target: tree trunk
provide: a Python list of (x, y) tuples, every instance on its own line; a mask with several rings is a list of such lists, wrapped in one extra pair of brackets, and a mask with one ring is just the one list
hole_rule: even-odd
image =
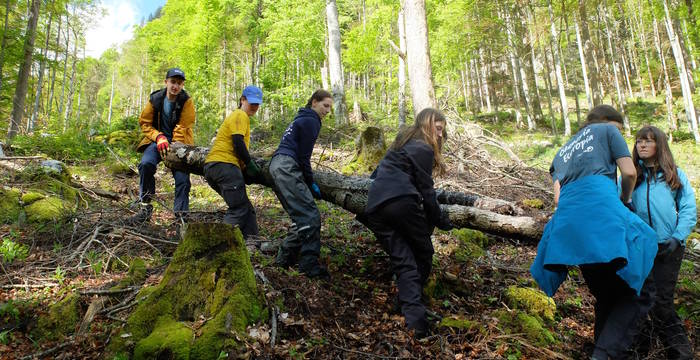
[(687, 120), (688, 121), (696, 143), (700, 143), (700, 134), (698, 131), (698, 124), (692, 97), (692, 93), (688, 79), (688, 76), (679, 39), (673, 27), (668, 7), (666, 0), (663, 0), (663, 4), (665, 13), (665, 22), (668, 36), (672, 46), (674, 57), (679, 74), (683, 96), (685, 104), (685, 109)]
[[(543, 219), (544, 213), (535, 217), (522, 216), (523, 211), (513, 204), (506, 201), (471, 194), (445, 191), (437, 189), (437, 197), (443, 208), (449, 213), (450, 219), (456, 227), (475, 229), (496, 235), (522, 239), (532, 242), (538, 241), (542, 233), (544, 224)], [(362, 214), (366, 205), (368, 191), (371, 180), (367, 178), (345, 176), (341, 174), (316, 170), (314, 174), (314, 179), (321, 189), (323, 199), (356, 214)], [(172, 144), (167, 156), (164, 160), (166, 165), (173, 169), (178, 169), (202, 176), (204, 160), (209, 150), (208, 148), (191, 146), (176, 142)], [(261, 159), (254, 159), (262, 170), (262, 175), (252, 182), (269, 187), (273, 186), (273, 182), (269, 174), (269, 161)]]
[(404, 0), (403, 4), (405, 12), (405, 28), (411, 30), (406, 32), (406, 41), (407, 67), (412, 98), (414, 114), (418, 114), (422, 109), (430, 107), (437, 108), (433, 82), (428, 40), (428, 32), (425, 8), (425, 0)]
[(654, 41), (658, 56), (661, 62), (664, 77), (665, 95), (665, 101), (667, 109), (667, 117), (669, 122), (669, 126), (671, 130), (677, 130), (677, 124), (674, 112), (673, 107), (672, 89), (670, 84), (670, 80), (667, 68), (664, 54), (661, 47), (660, 37), (657, 20), (654, 15), (653, 20)]
[[(519, 128), (522, 126), (521, 102), (521, 93), (519, 89), (521, 81), (520, 82), (519, 60), (516, 55), (517, 49), (513, 39), (514, 35), (513, 27), (508, 14), (509, 10), (506, 8), (502, 15), (505, 22), (507, 39), (509, 49), (508, 54), (510, 61), (513, 89), (514, 107), (516, 123), (516, 127)], [(528, 119), (528, 124), (533, 120)]]
[(610, 50), (611, 59), (613, 68), (614, 78), (614, 84), (618, 98), (618, 104), (620, 112), (623, 114), (623, 121), (624, 125), (625, 133), (629, 136), (631, 132), (629, 121), (625, 111), (626, 103), (624, 95), (622, 93), (619, 80), (619, 65), (615, 57), (615, 49), (612, 42), (612, 35), (610, 30), (609, 21), (609, 15), (606, 9), (603, 9), (603, 14), (605, 14), (604, 25), (606, 30), (608, 46)]
[(641, 1), (639, 1), (639, 17), (638, 22), (639, 28), (640, 44), (643, 50), (645, 62), (650, 83), (650, 87), (652, 95), (655, 99), (656, 95), (657, 97), (655, 84), (653, 76), (650, 68), (648, 51), (646, 37), (644, 30), (643, 15)]
[(575, 21), (575, 28), (577, 40), (580, 61), (582, 69), (582, 74), (584, 82), (584, 86), (587, 102), (590, 110), (594, 107), (593, 102), (592, 94), (588, 77), (586, 60), (582, 43), (581, 37), (581, 33), (578, 21)]
[(487, 111), (489, 113), (493, 111), (492, 108), (490, 92), (488, 81), (487, 67), (483, 55), (483, 50), (480, 46), (479, 50), (479, 61), (481, 74), (481, 81), (483, 89), (483, 94), (485, 99)]
[(23, 61), (20, 65), (17, 84), (13, 100), (13, 108), (7, 137), (9, 142), (16, 136), (24, 114), (25, 103), (28, 86), (28, 82), (31, 69), (33, 51), (40, 6), (40, 0), (32, 0), (31, 5), (31, 12), (28, 21), (25, 36)]
[[(64, 114), (64, 124), (67, 124), (71, 113), (72, 112), (73, 98), (75, 90), (76, 63), (77, 61), (77, 50), (78, 38), (77, 33), (74, 32), (74, 36), (75, 38), (73, 56), (71, 75), (69, 87), (69, 92)], [(132, 99), (135, 98), (133, 95)], [(131, 103), (131, 98), (129, 102)]]
[(44, 73), (45, 71), (46, 59), (48, 51), (49, 40), (50, 38), (53, 13), (50, 11), (46, 32), (45, 44), (44, 46), (43, 57), (40, 63), (39, 75), (38, 76), (36, 94), (35, 92), (34, 106), (31, 118), (28, 123), (27, 132), (33, 132), (35, 123), (36, 123), (38, 116), (42, 91)]
[(690, 60), (692, 56), (684, 38), (682, 29), (681, 28), (679, 20), (676, 18), (672, 18), (672, 26), (676, 35), (677, 41), (681, 50), (682, 56), (684, 63), (689, 84), (691, 93), (695, 93), (695, 81), (692, 72), (693, 67)]
[(9, 23), (10, 4), (10, 0), (6, 0), (5, 11), (5, 17), (3, 33), (0, 48), (0, 90), (2, 89), (3, 81), (3, 72), (5, 52), (7, 45), (7, 34)]
[(551, 94), (552, 94), (551, 74), (551, 70), (549, 64), (549, 60), (546, 49), (544, 49), (543, 52), (544, 61), (546, 73), (545, 79), (547, 87), (547, 95), (549, 115), (550, 116), (552, 132), (556, 135), (558, 133), (556, 123), (552, 102), (552, 98)]
[(53, 66), (51, 69), (51, 82), (47, 104), (45, 108), (46, 113), (48, 116), (51, 112), (53, 106), (54, 90), (56, 70), (56, 65), (59, 51), (60, 47), (60, 39), (62, 23), (62, 17), (63, 16), (59, 15), (58, 31), (57, 32), (56, 48), (54, 50), (54, 55)]
[(336, 125), (347, 124), (343, 74), (341, 58), (341, 41), (338, 18), (338, 12), (335, 0), (326, 0), (326, 13), (329, 41), (329, 52), (328, 56), (330, 75), (331, 86), (334, 103), (334, 113)]
[(571, 128), (568, 116), (568, 107), (565, 90), (563, 77), (562, 76), (561, 63), (559, 51), (559, 44), (558, 36), (555, 25), (555, 21), (551, 3), (551, 0), (547, 1), (551, 25), (550, 27), (552, 36), (552, 45), (554, 60), (555, 71), (559, 88), (560, 102), (562, 114), (562, 119), (565, 126), (565, 136), (571, 136)]
[[(586, 68), (590, 68), (595, 61), (595, 50), (591, 41), (588, 23), (588, 18), (586, 8), (586, 0), (579, 0), (578, 5), (581, 36), (581, 44), (583, 48), (583, 54), (585, 59), (584, 63)], [(600, 82), (597, 71), (592, 71), (590, 74), (590, 88), (593, 107), (601, 104), (602, 95), (600, 91)]]
[(400, 6), (397, 23), (399, 38), (399, 48), (400, 52), (398, 58), (398, 124), (399, 128), (405, 125), (406, 119), (406, 97), (405, 93), (406, 89), (406, 62), (405, 58), (406, 50), (405, 12), (403, 6)]
[[(67, 72), (67, 67), (69, 55), (69, 50), (70, 28), (70, 20), (67, 15), (66, 31), (65, 42), (65, 46), (64, 63), (62, 84), (61, 97), (59, 101), (58, 112), (60, 114), (62, 114), (64, 109), (65, 93), (66, 82)], [(64, 122), (64, 133), (66, 130), (66, 125)]]
[(111, 129), (111, 122), (113, 106), (114, 86), (116, 71), (116, 67), (113, 71), (111, 84), (110, 99), (109, 103), (108, 122), (108, 128)]
[(542, 119), (543, 116), (541, 104), (541, 98), (537, 80), (537, 74), (535, 68), (536, 59), (535, 56), (535, 41), (531, 27), (534, 26), (533, 13), (532, 7), (530, 1), (528, 0), (526, 12), (527, 12), (527, 19), (522, 19), (522, 25), (527, 29), (528, 42), (527, 48), (529, 55), (528, 60), (526, 63), (526, 68), (530, 78), (532, 79), (532, 86), (534, 89), (535, 99), (532, 101), (534, 116), (536, 120)]

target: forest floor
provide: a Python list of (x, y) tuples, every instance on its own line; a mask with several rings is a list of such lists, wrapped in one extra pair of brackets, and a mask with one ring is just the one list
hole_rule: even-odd
[[(295, 271), (273, 266), (274, 253), (253, 243), (249, 248), (253, 266), (262, 276), (257, 280), (276, 318), (250, 327), (246, 353), (236, 354), (236, 358), (347, 359), (434, 358), (445, 359), (587, 359), (593, 346), (593, 300), (576, 268), (554, 297), (556, 316), (535, 334), (505, 321), (504, 313), (516, 313), (505, 292), (511, 286), (537, 288), (528, 271), (536, 253), (536, 244), (488, 235), (483, 251), (466, 258), (455, 255), (460, 242), (458, 232), (436, 231), (434, 235), (435, 258), (427, 299), (429, 311), (467, 326), (436, 326), (431, 336), (417, 342), (406, 329), (402, 316), (393, 310), (393, 300), (397, 295), (387, 255), (379, 248), (372, 234), (348, 212), (323, 200), (317, 203), (322, 214), (321, 259), (331, 274), (330, 281), (310, 280)], [(22, 261), (5, 262), (0, 275), (0, 320), (14, 307), (35, 312), (14, 324), (0, 324), (0, 359), (44, 358), (61, 359), (101, 359), (106, 346), (128, 316), (130, 307), (96, 315), (87, 333), (40, 341), (31, 336), (37, 315), (71, 292), (81, 292), (80, 305), (84, 311), (97, 296), (89, 290), (108, 289), (126, 276), (128, 262), (137, 256), (146, 262), (148, 276), (143, 286), (155, 284), (160, 280), (180, 238), (181, 226), (167, 207), (172, 203), (174, 183), (168, 170), (160, 166), (157, 175), (158, 192), (152, 223), (137, 228), (125, 224), (138, 190), (138, 175), (126, 173), (114, 175), (106, 159), (69, 164), (74, 180), (90, 188), (101, 188), (119, 193), (120, 200), (89, 199), (90, 205), (74, 216), (38, 230), (1, 224), (0, 235), (30, 247), (29, 256)], [(453, 139), (447, 149), (448, 175), (438, 180), (436, 186), (499, 198), (521, 204), (524, 200), (541, 199), (544, 209), (551, 209), (550, 183), (546, 171), (516, 165), (460, 149), (464, 145)], [(699, 263), (685, 260), (677, 293), (677, 306), (681, 311), (697, 357), (700, 353)], [(262, 239), (280, 241), (291, 222), (271, 190), (255, 184), (247, 189), (256, 211)], [(200, 176), (192, 175), (190, 222), (220, 218), (225, 204)], [(339, 150), (328, 151), (317, 146), (313, 166), (339, 170), (353, 154)], [(642, 360), (663, 357), (655, 345), (650, 353), (637, 356)], [(21, 186), (10, 173), (0, 176), (5, 185)], [(129, 293), (111, 295), (107, 307), (120, 303)], [(269, 337), (276, 337), (273, 347)]]

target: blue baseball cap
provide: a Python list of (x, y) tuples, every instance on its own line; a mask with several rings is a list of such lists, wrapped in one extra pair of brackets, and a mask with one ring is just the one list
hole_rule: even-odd
[(254, 104), (261, 104), (262, 102), (263, 94), (261, 89), (256, 86), (252, 85), (248, 85), (250, 86), (245, 87), (242, 93), (242, 97), (243, 95), (249, 103)]
[(180, 77), (184, 80), (186, 80), (184, 72), (179, 68), (175, 67), (177, 68), (172, 68), (168, 70), (166, 75), (166, 79), (173, 77)]

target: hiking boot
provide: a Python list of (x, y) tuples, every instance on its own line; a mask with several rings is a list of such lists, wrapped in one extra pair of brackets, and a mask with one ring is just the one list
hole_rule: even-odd
[(287, 248), (280, 246), (274, 263), (277, 267), (287, 268), (295, 266), (297, 262), (298, 250)]
[(148, 203), (140, 203), (138, 212), (133, 216), (127, 219), (127, 222), (134, 225), (139, 225), (150, 221), (153, 210), (153, 206)]
[(330, 275), (325, 267), (319, 265), (315, 267), (308, 270), (302, 270), (301, 272), (306, 276), (311, 279), (313, 279), (318, 278), (318, 279), (327, 281), (330, 280)]

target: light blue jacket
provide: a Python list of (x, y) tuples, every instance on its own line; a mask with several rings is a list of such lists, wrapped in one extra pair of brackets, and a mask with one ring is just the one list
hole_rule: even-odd
[(632, 195), (632, 201), (636, 209), (636, 214), (656, 231), (658, 238), (658, 242), (663, 242), (672, 238), (679, 240), (681, 244), (685, 246), (685, 241), (694, 228), (697, 218), (697, 210), (694, 191), (685, 174), (681, 169), (677, 167), (677, 172), (682, 186), (677, 190), (672, 190), (664, 180), (662, 172), (658, 172), (653, 180), (649, 173), (649, 169), (645, 168), (642, 175), (643, 179), (639, 186), (635, 189)]
[(654, 263), (658, 247), (654, 231), (637, 216), (626, 208), (618, 198), (615, 181), (603, 175), (590, 175), (569, 183), (561, 188), (559, 206), (546, 226), (538, 246), (537, 255), (530, 269), (531, 274), (543, 291), (552, 297), (567, 276), (567, 267), (588, 264), (608, 263), (616, 260), (624, 265), (616, 273), (638, 294)]

